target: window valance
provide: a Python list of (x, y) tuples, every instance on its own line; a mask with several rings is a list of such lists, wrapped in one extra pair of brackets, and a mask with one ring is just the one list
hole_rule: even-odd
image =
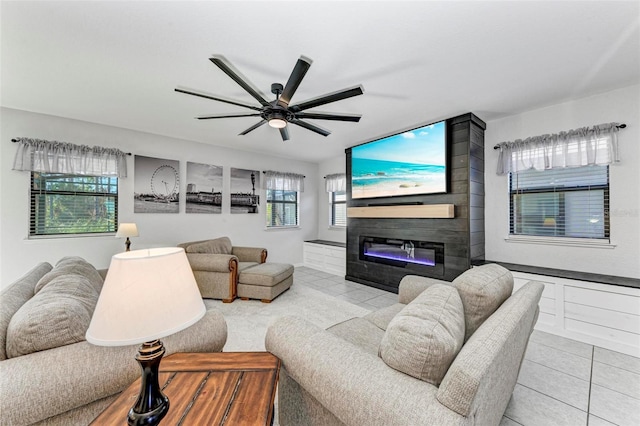
[(549, 134), (527, 138), (523, 140), (518, 139), (512, 142), (504, 142), (495, 146), (499, 151), (499, 157), (496, 174), (500, 175), (532, 169), (541, 170), (560, 168), (610, 164), (619, 161), (617, 135), (619, 123), (608, 123), (561, 132), (557, 134)]
[(266, 189), (291, 191), (304, 192), (304, 175), (286, 172), (270, 171), (265, 171), (264, 188)]
[(325, 176), (325, 182), (326, 192), (342, 192), (346, 191), (346, 174), (342, 173), (338, 174), (330, 174)]
[(127, 176), (126, 153), (114, 148), (92, 147), (61, 142), (27, 138), (17, 138), (18, 147), (14, 161), (13, 170), (95, 176), (116, 176), (121, 179)]

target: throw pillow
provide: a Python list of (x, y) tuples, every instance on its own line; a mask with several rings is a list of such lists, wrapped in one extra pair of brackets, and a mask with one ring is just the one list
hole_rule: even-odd
[(469, 338), (489, 316), (493, 314), (502, 303), (513, 293), (513, 277), (510, 271), (496, 264), (487, 264), (467, 270), (451, 282), (459, 293), (463, 303), (466, 329), (465, 338), (465, 343)]
[(223, 237), (214, 239), (192, 244), (187, 247), (185, 251), (188, 253), (197, 253), (220, 254), (232, 254), (232, 245), (230, 239), (227, 237)]
[(36, 294), (49, 283), (58, 277), (72, 274), (81, 275), (88, 279), (97, 292), (100, 293), (104, 281), (102, 277), (95, 267), (81, 257), (75, 256), (69, 256), (61, 258), (53, 269), (41, 278), (35, 286), (34, 294)]
[(35, 285), (45, 274), (51, 271), (52, 267), (48, 262), (41, 262), (12, 284), (0, 291), (0, 361), (7, 359), (6, 350), (6, 345), (7, 329), (12, 317), (19, 309), (25, 303), (33, 297)]
[(465, 325), (462, 302), (456, 289), (450, 285), (433, 284), (402, 309), (390, 322), (380, 344), (379, 355), (387, 365), (406, 374), (438, 386), (463, 345)]
[(85, 340), (85, 334), (90, 322), (99, 294), (86, 277), (74, 274), (56, 277), (19, 309), (12, 318), (7, 329), (6, 349), (8, 358), (11, 358), (78, 342)]

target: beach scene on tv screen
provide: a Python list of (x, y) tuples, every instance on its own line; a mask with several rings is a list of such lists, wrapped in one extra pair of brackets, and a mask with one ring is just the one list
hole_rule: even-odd
[(445, 122), (443, 121), (361, 145), (352, 148), (352, 198), (368, 198), (436, 193), (446, 192), (446, 151)]

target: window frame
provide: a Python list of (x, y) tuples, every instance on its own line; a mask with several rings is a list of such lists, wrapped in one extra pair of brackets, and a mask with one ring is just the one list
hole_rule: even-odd
[[(517, 173), (513, 172), (508, 173), (509, 219), (509, 232), (508, 239), (519, 241), (548, 240), (563, 241), (569, 244), (577, 244), (581, 243), (589, 245), (594, 244), (610, 243), (611, 230), (610, 215), (610, 169), (608, 165), (596, 167), (606, 167), (606, 184), (586, 184), (568, 187), (560, 186), (536, 187), (523, 189), (519, 188), (514, 189), (514, 178)], [(516, 224), (519, 220), (516, 216), (516, 197), (529, 194), (559, 194), (558, 216), (562, 217), (562, 221), (561, 231), (566, 232), (566, 219), (567, 215), (566, 208), (565, 194), (586, 191), (603, 191), (602, 199), (603, 205), (602, 216), (604, 220), (603, 229), (603, 236), (599, 237), (592, 236), (560, 235), (556, 233), (549, 235), (520, 232), (516, 234)], [(585, 167), (595, 167), (593, 166), (582, 166), (574, 169), (581, 169)], [(541, 174), (546, 171), (540, 171)]]
[[(346, 206), (347, 202), (346, 191), (333, 191), (329, 193), (330, 215), (330, 227), (344, 229), (347, 225)], [(344, 205), (344, 225), (336, 224), (336, 205)], [(336, 201), (336, 194), (344, 194), (344, 199)]]
[[(266, 221), (265, 225), (267, 229), (279, 229), (296, 228), (300, 226), (300, 194), (298, 191), (279, 189), (266, 189), (266, 213), (265, 215)], [(274, 225), (276, 212), (277, 214), (277, 209), (273, 209), (274, 205), (282, 205), (282, 210), (284, 213), (286, 205), (295, 205), (296, 211), (295, 217), (296, 219), (296, 224), (290, 224)], [(282, 199), (280, 200), (270, 198), (271, 193), (276, 193), (278, 192), (282, 193)], [(295, 194), (295, 201), (285, 200), (285, 194), (290, 193)], [(271, 217), (268, 216), (271, 211)]]
[[(30, 174), (28, 239), (53, 238), (64, 238), (84, 236), (97, 236), (114, 235), (118, 227), (119, 184), (117, 176), (98, 176), (62, 173), (49, 173), (33, 171)], [(99, 199), (112, 199), (112, 205), (106, 210), (107, 230), (93, 230), (86, 228), (81, 232), (46, 232), (51, 230), (51, 226), (47, 226), (46, 222), (47, 208), (42, 204), (47, 202), (47, 196), (97, 197)], [(65, 189), (61, 190), (48, 190), (45, 185), (49, 182), (68, 178), (80, 180), (78, 182), (70, 181), (71, 184), (94, 185), (98, 187), (106, 187), (107, 191), (82, 191)], [(80, 179), (94, 178), (97, 182), (81, 182)]]

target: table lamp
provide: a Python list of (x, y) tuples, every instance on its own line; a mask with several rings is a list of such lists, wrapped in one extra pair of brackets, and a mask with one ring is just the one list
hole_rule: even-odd
[(158, 369), (165, 350), (160, 338), (173, 334), (194, 324), (204, 316), (206, 309), (183, 248), (158, 248), (123, 252), (113, 256), (108, 272), (89, 327), (86, 333), (86, 340), (92, 344), (102, 346), (120, 346), (141, 344), (136, 358), (142, 370), (140, 393), (128, 416), (128, 425), (157, 425), (169, 410), (169, 399), (162, 393), (158, 380)]
[(131, 243), (129, 237), (135, 237), (139, 236), (136, 224), (134, 223), (120, 223), (115, 237), (119, 238), (126, 237), (125, 245), (126, 251), (130, 251), (130, 247)]

